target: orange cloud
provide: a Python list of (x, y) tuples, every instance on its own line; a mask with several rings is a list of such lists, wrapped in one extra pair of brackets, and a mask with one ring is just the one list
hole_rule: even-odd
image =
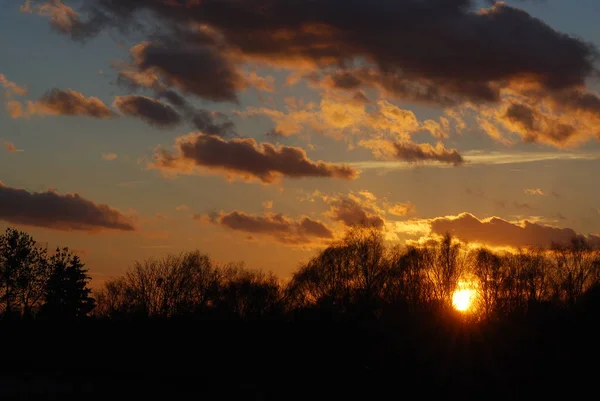
[(231, 179), (237, 178), (246, 181), (258, 181), (268, 184), (275, 183), (281, 178), (327, 177), (331, 178), (354, 179), (359, 175), (357, 171), (345, 165), (338, 165), (319, 161), (315, 162), (309, 159), (303, 149), (295, 147), (283, 146), (276, 147), (270, 143), (259, 144), (252, 138), (225, 140), (219, 137), (198, 133), (193, 133), (188, 135), (176, 138), (175, 153), (159, 148), (154, 155), (154, 162), (150, 164), (149, 168), (158, 169), (168, 174), (192, 174), (199, 171), (222, 174)]
[(395, 204), (388, 208), (387, 212), (395, 216), (402, 217), (407, 215), (415, 211), (416, 207), (413, 203), (409, 202), (403, 202), (405, 203), (400, 202)]
[(10, 102), (7, 106), (10, 115), (15, 118), (29, 117), (35, 115), (44, 116), (48, 115), (61, 116), (86, 116), (103, 119), (114, 117), (115, 113), (108, 108), (98, 97), (86, 97), (81, 93), (70, 89), (66, 90), (52, 89), (36, 102), (27, 102), (27, 108), (25, 111), (20, 102)]
[(10, 117), (15, 119), (23, 117), (25, 115), (22, 104), (20, 102), (16, 101), (8, 101), (6, 104), (6, 109)]
[(272, 93), (275, 91), (275, 79), (273, 76), (269, 76), (263, 77), (259, 75), (254, 71), (252, 71), (245, 75), (245, 78), (249, 86), (256, 88), (257, 90)]
[(331, 219), (342, 223), (348, 227), (372, 227), (380, 229), (384, 227), (385, 221), (379, 214), (379, 210), (377, 206), (367, 200), (366, 203), (360, 198), (351, 195), (341, 195), (333, 197), (324, 197), (325, 202), (330, 206), (329, 210), (324, 214)]
[(8, 80), (5, 75), (0, 73), (0, 84), (5, 90), (5, 96), (10, 97), (13, 95), (23, 96), (27, 94), (28, 90), (25, 88), (20, 86), (15, 83)]
[(505, 144), (512, 143), (511, 135), (519, 137), (524, 142), (544, 143), (559, 148), (571, 148), (582, 144), (594, 138), (600, 138), (600, 96), (596, 93), (587, 92), (579, 88), (565, 90), (558, 92), (546, 93), (537, 85), (521, 86), (516, 86), (502, 91), (502, 101), (499, 106), (473, 106), (473, 110), (479, 114), (477, 119), (482, 129), (495, 140)]
[(542, 196), (546, 194), (540, 189), (538, 188), (532, 188), (530, 189), (525, 189), (525, 193), (528, 195), (536, 196)]
[(10, 153), (22, 152), (22, 150), (16, 148), (16, 147), (13, 142), (6, 141), (4, 144), (5, 150)]
[(49, 0), (38, 6), (32, 7), (30, 1), (26, 1), (20, 8), (21, 12), (28, 13), (35, 11), (40, 15), (46, 17), (50, 20), (51, 26), (59, 32), (65, 34), (69, 35), (76, 40), (85, 40), (97, 34), (104, 25), (107, 20), (102, 16), (98, 15), (86, 21), (82, 21), (79, 14), (69, 6), (63, 3), (62, 0)]
[(352, 134), (362, 137), (379, 136), (386, 132), (392, 140), (407, 139), (411, 135), (421, 132), (428, 132), (436, 138), (444, 138), (448, 136), (446, 130), (450, 128), (450, 123), (446, 120), (444, 128), (441, 123), (433, 120), (427, 120), (420, 122), (412, 111), (403, 109), (385, 100), (381, 100), (373, 104), (374, 110), (368, 111), (365, 103), (354, 98), (338, 97), (329, 94), (322, 98), (319, 104), (310, 102), (305, 103), (292, 98), (287, 98), (286, 112), (267, 108), (248, 107), (243, 111), (237, 111), (236, 114), (242, 117), (265, 116), (275, 122), (274, 132), (284, 136), (298, 135), (308, 129), (339, 139), (347, 139)]
[[(497, 217), (488, 218), (481, 220), (468, 213), (463, 213), (457, 216), (439, 217), (429, 221), (432, 233), (441, 235), (447, 232), (466, 242), (477, 242), (494, 246), (527, 247), (548, 247), (553, 243), (566, 243), (578, 235), (575, 231), (569, 228), (562, 228), (525, 221), (518, 223), (512, 223)], [(587, 238), (593, 245), (600, 245), (600, 239), (596, 236), (588, 236)]]
[(103, 159), (108, 161), (112, 161), (116, 159), (117, 159), (118, 155), (115, 153), (103, 153), (102, 156)]

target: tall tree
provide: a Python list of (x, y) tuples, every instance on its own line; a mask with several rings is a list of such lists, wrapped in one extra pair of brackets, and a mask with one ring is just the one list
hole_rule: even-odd
[(46, 282), (48, 277), (47, 253), (45, 248), (38, 247), (35, 240), (28, 234), (9, 227), (4, 234), (0, 236), (0, 306), (3, 316), (23, 315), (30, 316), (40, 305), (44, 297)]
[(47, 282), (45, 302), (42, 308), (43, 315), (48, 317), (65, 318), (74, 318), (87, 316), (93, 309), (96, 301), (90, 296), (91, 290), (88, 286), (90, 279), (87, 273), (88, 271), (77, 255), (69, 252), (68, 248), (59, 248), (49, 259), (50, 274)]

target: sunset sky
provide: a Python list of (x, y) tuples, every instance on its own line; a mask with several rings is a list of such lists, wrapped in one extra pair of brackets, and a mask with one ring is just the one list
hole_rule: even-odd
[(381, 229), (390, 242), (422, 241), (448, 231), (463, 241), (499, 247), (545, 246), (578, 233), (600, 244), (600, 191), (596, 176), (600, 166), (600, 101), (596, 52), (600, 42), (600, 3), (596, 0), (507, 1), (431, 0), (4, 0), (0, 4), (0, 91), (4, 105), (0, 110), (0, 228), (19, 227), (50, 246), (67, 246), (82, 255), (96, 284), (123, 273), (134, 261), (196, 248), (223, 262), (244, 260), (248, 267), (266, 269), (285, 278), (319, 249), (341, 237), (348, 227), (367, 224)]

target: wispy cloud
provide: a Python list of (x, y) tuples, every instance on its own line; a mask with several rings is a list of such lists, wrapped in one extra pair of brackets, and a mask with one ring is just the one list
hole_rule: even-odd
[(13, 143), (9, 141), (5, 141), (4, 143), (4, 147), (6, 151), (10, 153), (23, 152), (23, 150), (21, 149), (16, 148), (16, 147)]
[[(600, 153), (536, 152), (491, 152), (469, 151), (463, 153), (465, 161), (464, 166), (467, 167), (473, 165), (502, 165), (531, 163), (547, 161), (572, 160), (596, 160), (600, 159)], [(372, 160), (368, 161), (346, 162), (345, 164), (358, 169), (366, 170), (371, 169), (395, 170), (411, 169), (415, 167), (409, 163), (400, 161), (387, 161)], [(449, 168), (453, 166), (439, 163), (423, 164), (419, 167)]]
[(115, 153), (102, 153), (102, 158), (105, 160), (110, 161), (114, 160), (119, 156)]

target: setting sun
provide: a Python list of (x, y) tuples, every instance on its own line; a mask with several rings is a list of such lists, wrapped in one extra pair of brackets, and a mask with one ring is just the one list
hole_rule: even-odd
[(462, 312), (466, 312), (472, 309), (473, 302), (476, 294), (476, 291), (472, 288), (470, 288), (464, 284), (462, 284), (457, 288), (453, 294), (452, 299), (452, 304), (455, 309)]
[(454, 292), (453, 296), (452, 303), (455, 309), (459, 311), (467, 311), (471, 305), (473, 295), (473, 291), (468, 289), (458, 290)]

